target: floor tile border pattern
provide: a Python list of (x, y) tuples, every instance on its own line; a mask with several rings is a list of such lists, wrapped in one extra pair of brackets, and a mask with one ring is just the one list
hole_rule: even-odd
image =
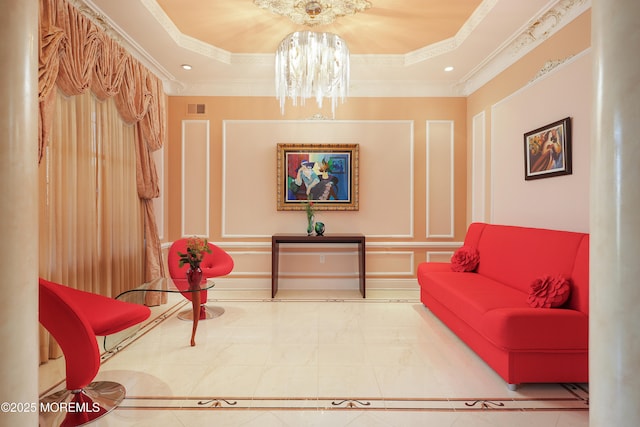
[(451, 398), (365, 398), (344, 397), (330, 398), (325, 397), (315, 398), (297, 398), (293, 397), (265, 398), (200, 396), (175, 396), (171, 397), (159, 396), (127, 396), (118, 409), (123, 410), (264, 410), (272, 411), (291, 410), (303, 411), (354, 410), (403, 411), (438, 411), (443, 412), (478, 411), (589, 411), (588, 391), (578, 384), (561, 384), (574, 397), (560, 398)]
[[(589, 411), (589, 392), (582, 384), (560, 384), (574, 397), (560, 398), (416, 398), (365, 398), (344, 397), (328, 398), (298, 398), (294, 397), (264, 398), (198, 396), (127, 396), (116, 410), (271, 410), (323, 411), (332, 410), (426, 411), (456, 412), (467, 411)], [(172, 316), (186, 305), (188, 300), (172, 306), (125, 340), (114, 350), (102, 354), (101, 361), (105, 362)], [(377, 299), (373, 300), (342, 298), (306, 299), (302, 298), (280, 299), (269, 299), (257, 298), (253, 299), (208, 299), (209, 302), (235, 301), (240, 302), (341, 302), (382, 303), (415, 303), (419, 300), (407, 299)]]

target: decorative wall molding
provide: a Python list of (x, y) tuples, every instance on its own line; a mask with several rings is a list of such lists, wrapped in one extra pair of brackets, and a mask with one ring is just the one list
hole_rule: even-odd
[(306, 119), (309, 120), (334, 120), (333, 118), (324, 116), (324, 115), (320, 113), (317, 113)]
[(548, 60), (544, 65), (538, 72), (529, 82), (530, 83), (534, 82), (534, 81), (552, 71), (557, 67), (561, 65), (574, 57), (571, 55), (563, 59), (553, 60)]
[(546, 40), (562, 26), (567, 22), (568, 16), (572, 19), (575, 17), (573, 12), (591, 1), (587, 0), (560, 0), (557, 4), (534, 21), (514, 40), (510, 47), (515, 53), (533, 44), (537, 44), (541, 41)]

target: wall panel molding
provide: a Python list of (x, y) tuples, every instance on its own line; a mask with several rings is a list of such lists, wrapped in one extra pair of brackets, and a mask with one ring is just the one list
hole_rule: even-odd
[(454, 251), (427, 251), (425, 255), (425, 260), (428, 262), (449, 262), (451, 258), (454, 253)]
[(482, 222), (486, 221), (486, 132), (486, 121), (485, 112), (483, 111), (472, 118), (472, 149), (471, 172), (471, 222)]
[(414, 276), (414, 252), (404, 251), (367, 251), (366, 255), (367, 269), (367, 277), (404, 276)]
[[(231, 277), (227, 276), (215, 279), (216, 286), (209, 292), (209, 300), (215, 300), (215, 290), (234, 291), (242, 292), (251, 291), (263, 291), (266, 299), (270, 300), (271, 282), (270, 278), (238, 277)], [(318, 281), (311, 278), (304, 279), (305, 284), (300, 279), (282, 278), (279, 282), (279, 289), (322, 289), (353, 290), (358, 292), (358, 279), (355, 277), (350, 279), (333, 279), (331, 288), (327, 286), (327, 280)], [(407, 290), (416, 291), (415, 300), (419, 300), (419, 286), (416, 278), (367, 278), (367, 291), (376, 290)], [(228, 299), (230, 294), (226, 294), (225, 299)], [(247, 297), (242, 296), (243, 300)]]
[[(366, 246), (367, 249), (375, 248), (394, 249), (412, 249), (435, 248), (458, 248), (463, 245), (462, 241), (429, 242), (409, 241), (405, 242), (395, 241), (367, 241)], [(212, 243), (226, 250), (253, 249), (271, 248), (271, 241), (209, 241)], [(164, 242), (161, 249), (168, 249), (172, 242)]]
[(209, 140), (210, 124), (209, 120), (183, 120), (181, 140), (182, 158), (181, 191), (182, 195), (181, 206), (181, 236), (194, 236), (209, 237), (210, 183), (210, 144)]
[(454, 162), (454, 122), (450, 120), (428, 120), (426, 124), (426, 165), (427, 169), (426, 196), (426, 238), (454, 238), (454, 177), (455, 173)]
[[(319, 211), (315, 217), (326, 224), (328, 233), (362, 233), (370, 237), (409, 239), (414, 237), (414, 122), (410, 120), (224, 120), (223, 125), (222, 170), (222, 229), (221, 234), (223, 238), (268, 238), (275, 233), (305, 232), (306, 228), (306, 218), (303, 211), (276, 211), (277, 174), (276, 167), (277, 143), (316, 143), (337, 144), (354, 143), (359, 144), (360, 157), (359, 172), (359, 211)], [(402, 176), (402, 180), (397, 186), (390, 186), (389, 176)], [(388, 156), (392, 140), (394, 156)], [(386, 208), (393, 205), (392, 211)]]

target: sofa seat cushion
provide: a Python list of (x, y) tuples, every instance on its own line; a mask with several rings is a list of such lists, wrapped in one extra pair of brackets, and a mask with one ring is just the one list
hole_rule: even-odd
[(443, 266), (435, 266), (426, 271), (421, 271), (420, 282), (425, 292), (452, 311), (463, 321), (476, 330), (495, 346), (505, 350), (522, 351), (538, 350), (567, 351), (586, 350), (588, 346), (588, 316), (576, 310), (553, 308), (546, 309), (530, 307), (527, 301), (527, 294), (479, 274), (442, 271)]
[(496, 281), (474, 273), (435, 271), (427, 273), (423, 276), (424, 283), (421, 283), (424, 291), (453, 312), (465, 322), (476, 329), (481, 322), (485, 314), (492, 310), (508, 307), (529, 307), (527, 300), (527, 294)]
[(556, 308), (544, 308), (519, 307), (517, 308), (500, 308), (487, 312), (477, 327), (478, 331), (497, 347), (513, 351), (588, 351), (588, 316), (576, 310)]

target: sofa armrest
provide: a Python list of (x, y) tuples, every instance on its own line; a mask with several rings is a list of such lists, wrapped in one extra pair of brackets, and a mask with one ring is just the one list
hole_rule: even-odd
[(418, 279), (425, 274), (433, 272), (448, 272), (452, 271), (450, 263), (442, 262), (423, 262), (418, 265), (417, 271), (417, 275)]

